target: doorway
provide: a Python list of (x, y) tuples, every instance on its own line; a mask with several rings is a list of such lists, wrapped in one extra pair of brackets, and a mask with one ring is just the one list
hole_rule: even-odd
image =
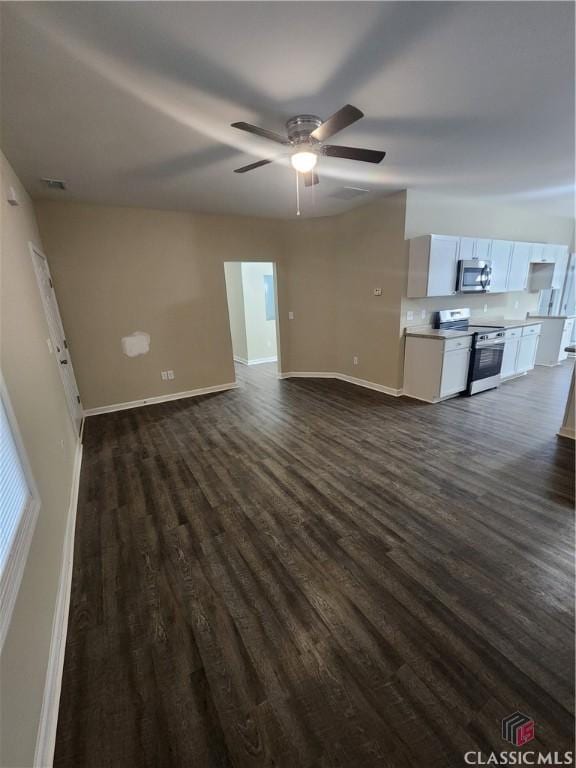
[(81, 435), (83, 420), (83, 409), (68, 347), (48, 265), (46, 257), (30, 242), (30, 249), (35, 272), (50, 334), (49, 345), (56, 356), (69, 412), (78, 435)]
[(277, 363), (279, 355), (277, 313), (276, 269), (274, 262), (262, 262), (224, 262), (224, 269), (234, 363), (251, 366), (267, 363)]

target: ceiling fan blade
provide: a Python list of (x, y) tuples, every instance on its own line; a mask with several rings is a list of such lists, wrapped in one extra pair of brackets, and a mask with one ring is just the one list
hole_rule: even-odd
[(245, 122), (236, 122), (231, 124), (232, 127), (245, 131), (276, 142), (282, 144), (288, 144), (287, 140), (279, 134), (275, 132), (255, 126)]
[(311, 171), (303, 174), (304, 178), (304, 183), (306, 187), (310, 187), (319, 183), (319, 176), (313, 171)]
[(251, 170), (255, 169), (268, 164), (272, 163), (274, 161), (266, 159), (267, 160), (261, 160), (244, 166), (234, 170), (235, 173), (244, 173)]
[(322, 149), (323, 153), (327, 156), (379, 164), (385, 156), (386, 152), (360, 148), (332, 145), (324, 145)]
[(316, 140), (322, 142), (329, 138), (335, 134), (363, 117), (364, 113), (352, 105), (346, 105), (335, 113), (325, 121), (311, 133), (311, 137)]

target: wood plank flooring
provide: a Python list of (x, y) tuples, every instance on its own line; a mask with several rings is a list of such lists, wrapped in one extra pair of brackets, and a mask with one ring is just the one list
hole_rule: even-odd
[(70, 615), (55, 761), (56, 768), (208, 767), (357, 768), (463, 767), (465, 752), (511, 749), (501, 738), (500, 719), (518, 710), (536, 720), (536, 739), (529, 747), (540, 751), (573, 749), (573, 442), (555, 436), (562, 417), (571, 371), (570, 363), (554, 369), (539, 368), (528, 376), (478, 396), (429, 405), (327, 380), (276, 380), (273, 366), (238, 367), (239, 390), (89, 418), (86, 425)]

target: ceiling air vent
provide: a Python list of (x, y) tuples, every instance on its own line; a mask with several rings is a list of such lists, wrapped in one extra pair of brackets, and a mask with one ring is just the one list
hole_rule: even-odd
[(330, 195), (330, 197), (342, 200), (350, 200), (363, 195), (369, 194), (371, 190), (363, 188), (355, 187), (343, 187), (342, 189), (338, 190)]
[(49, 189), (62, 191), (66, 190), (66, 181), (62, 180), (47, 178), (42, 178), (41, 180)]

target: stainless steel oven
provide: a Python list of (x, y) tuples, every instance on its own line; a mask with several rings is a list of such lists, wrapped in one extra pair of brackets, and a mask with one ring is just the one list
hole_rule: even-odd
[(503, 358), (505, 343), (505, 331), (499, 327), (489, 329), (482, 329), (486, 332), (476, 331), (473, 339), (469, 369), (467, 394), (472, 395), (498, 386), (500, 382), (500, 372)]
[(460, 260), (458, 263), (457, 281), (456, 290), (463, 293), (482, 292), (487, 292), (490, 290), (491, 266), (491, 261), (473, 260)]

